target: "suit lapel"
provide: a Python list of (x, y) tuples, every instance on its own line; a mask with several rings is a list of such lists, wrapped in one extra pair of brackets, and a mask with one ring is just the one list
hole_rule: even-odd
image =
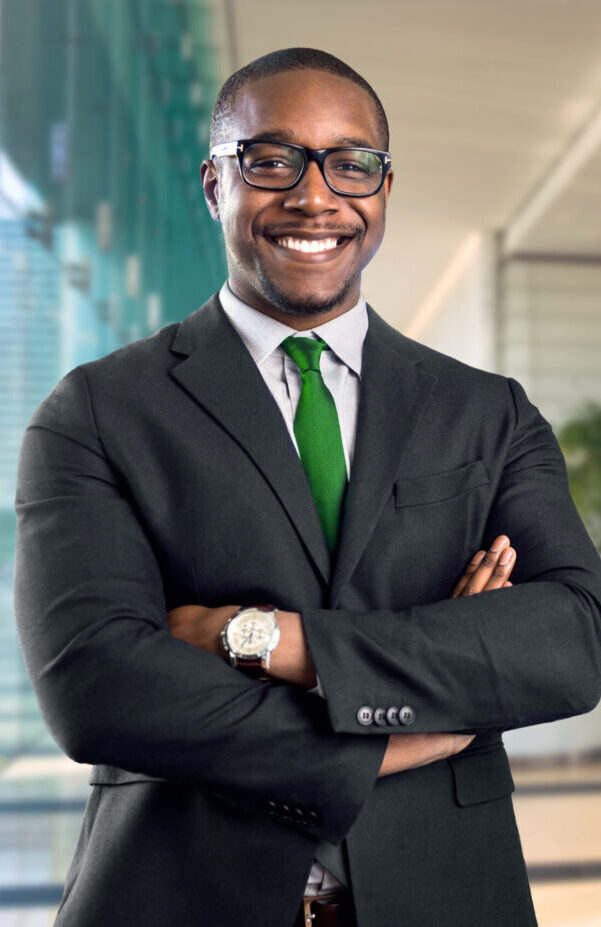
[(208, 302), (190, 315), (178, 327), (170, 350), (187, 356), (171, 370), (170, 375), (245, 449), (278, 497), (314, 564), (327, 585), (330, 574), (330, 558), (320, 524), (318, 514), (306, 475), (292, 442), (280, 411), (255, 363), (214, 295)]
[(330, 607), (334, 609), (367, 544), (390, 493), (416, 429), (424, 413), (436, 378), (419, 367), (413, 355), (411, 342), (388, 324), (368, 305), (369, 325), (363, 348), (361, 385), (354, 456), (341, 522), (339, 547), (333, 570), (309, 483), (276, 403), (248, 351), (227, 318), (216, 295), (179, 324), (170, 350), (186, 357), (171, 370), (171, 376), (245, 449), (278, 497), (320, 575), (330, 587)]
[(344, 506), (338, 550), (330, 586), (330, 608), (336, 608), (342, 591), (352, 574), (388, 499), (413, 436), (425, 411), (436, 377), (420, 369), (413, 356), (412, 342), (390, 326), (368, 305), (369, 325), (363, 348), (360, 395), (354, 455)]

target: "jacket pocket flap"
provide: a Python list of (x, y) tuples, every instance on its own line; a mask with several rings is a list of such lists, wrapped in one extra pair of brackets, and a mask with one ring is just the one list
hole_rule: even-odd
[(92, 768), (89, 779), (89, 784), (94, 785), (98, 784), (105, 785), (119, 785), (140, 782), (166, 782), (167, 780), (140, 773), (133, 772), (106, 765), (97, 765)]
[(456, 799), (460, 807), (488, 801), (509, 795), (514, 791), (515, 787), (506, 752), (502, 745), (492, 750), (463, 756), (459, 754), (448, 759), (453, 773)]
[(394, 483), (395, 507), (426, 504), (450, 499), (478, 486), (488, 484), (490, 480), (488, 470), (485, 463), (482, 459), (478, 459), (454, 470), (411, 478), (400, 479)]

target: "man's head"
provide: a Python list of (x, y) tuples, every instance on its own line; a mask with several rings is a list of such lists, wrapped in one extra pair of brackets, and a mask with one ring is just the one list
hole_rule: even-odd
[[(237, 157), (219, 157), (203, 162), (201, 175), (211, 215), (222, 223), (227, 252), (230, 283), (236, 295), (256, 308), (299, 329), (337, 316), (352, 307), (359, 297), (361, 271), (378, 249), (383, 234), (385, 208), (392, 178), (389, 171), (379, 191), (372, 195), (348, 196), (333, 191), (327, 184), (318, 164), (311, 159), (302, 178), (288, 190), (263, 189), (248, 185), (241, 176)], [(285, 49), (260, 58), (233, 74), (222, 87), (214, 108), (211, 126), (211, 145), (256, 138), (277, 140), (315, 149), (351, 146), (380, 150), (388, 149), (388, 124), (381, 103), (368, 82), (336, 57), (311, 49)], [(348, 176), (354, 165), (340, 164), (336, 168)]]

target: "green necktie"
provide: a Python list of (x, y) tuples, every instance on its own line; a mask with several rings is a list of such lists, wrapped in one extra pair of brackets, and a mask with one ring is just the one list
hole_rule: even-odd
[(323, 379), (320, 369), (320, 356), (326, 344), (322, 339), (288, 336), (281, 344), (282, 348), (300, 368), (302, 387), (294, 422), (294, 431), (300, 455), (318, 511), (323, 531), (330, 554), (334, 552), (337, 543), (341, 506), (347, 482), (347, 474), (340, 428), (335, 402)]
[[(281, 344), (282, 348), (300, 368), (302, 387), (294, 422), (294, 431), (300, 455), (318, 510), (323, 531), (330, 554), (334, 551), (337, 541), (341, 506), (347, 483), (347, 473), (339, 421), (334, 399), (324, 382), (319, 366), (321, 354), (326, 344), (322, 339), (289, 336)], [(316, 848), (315, 858), (344, 885), (348, 886), (349, 882), (342, 848), (322, 840)]]

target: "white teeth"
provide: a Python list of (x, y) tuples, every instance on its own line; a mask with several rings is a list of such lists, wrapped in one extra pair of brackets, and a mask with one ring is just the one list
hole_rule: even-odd
[(316, 240), (298, 239), (290, 237), (282, 237), (274, 239), (281, 246), (294, 250), (310, 253), (316, 253), (332, 249), (337, 247), (337, 238)]

